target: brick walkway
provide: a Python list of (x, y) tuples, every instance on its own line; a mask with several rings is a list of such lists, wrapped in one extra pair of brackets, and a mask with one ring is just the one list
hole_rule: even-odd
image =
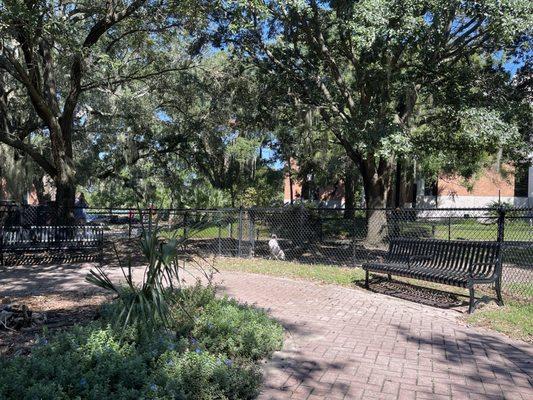
[(261, 399), (467, 399), (503, 398), (508, 399), (533, 399), (533, 346), (483, 330), (466, 327), (457, 320), (459, 312), (441, 310), (365, 291), (257, 275), (225, 272), (222, 277), (222, 288), (232, 296), (268, 309), (287, 329), (288, 337), (283, 351), (276, 353), (273, 360), (267, 364), (265, 387)]
[[(218, 278), (222, 290), (243, 301), (265, 308), (286, 327), (287, 337), (283, 351), (277, 352), (265, 368), (265, 386), (260, 399), (493, 399), (533, 399), (533, 346), (522, 342), (513, 341), (499, 334), (468, 327), (458, 321), (459, 312), (442, 310), (361, 290), (250, 274), (223, 272)], [(0, 272), (0, 295), (12, 295), (86, 289), (88, 284), (82, 281), (88, 269), (78, 267), (53, 268), (27, 267)]]

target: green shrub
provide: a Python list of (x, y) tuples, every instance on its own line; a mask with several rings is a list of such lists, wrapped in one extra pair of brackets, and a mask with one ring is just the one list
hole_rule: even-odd
[(85, 398), (102, 398), (133, 399), (138, 398), (148, 383), (149, 372), (145, 356), (132, 343), (120, 343), (112, 330), (94, 324), (83, 328), (77, 327), (71, 331), (57, 335), (50, 342), (34, 348), (30, 357), (25, 358), (19, 357), (12, 360), (2, 362), (1, 368), (3, 372), (0, 378), (0, 398), (43, 399), (55, 399), (80, 397)]
[(29, 357), (16, 357), (12, 359), (0, 359), (0, 399), (151, 399), (252, 399), (258, 394), (261, 378), (256, 361), (269, 355), (282, 345), (282, 328), (262, 311), (240, 304), (233, 300), (215, 298), (213, 288), (198, 286), (172, 292), (171, 326), (161, 323), (158, 329), (148, 331), (132, 326), (122, 329), (112, 324), (116, 309), (122, 307), (115, 302), (107, 305), (102, 310), (102, 319), (84, 327), (75, 327), (69, 331), (57, 334), (49, 339), (41, 338)]
[(497, 200), (490, 203), (487, 207), (489, 210), (489, 215), (496, 218), (500, 215), (500, 210), (505, 211), (506, 217), (514, 216), (514, 217), (522, 215), (520, 211), (516, 209), (516, 208), (511, 202)]
[(174, 352), (168, 352), (159, 359), (156, 368), (159, 372), (154, 389), (171, 396), (171, 398), (198, 400), (219, 398), (236, 399), (252, 399), (256, 397), (259, 391), (259, 386), (261, 382), (261, 375), (256, 367), (239, 367), (225, 359), (220, 358), (206, 352), (198, 350), (187, 352), (181, 356)]
[(173, 329), (178, 336), (189, 337), (193, 345), (214, 354), (224, 354), (230, 358), (255, 361), (269, 356), (272, 352), (281, 347), (283, 336), (282, 327), (276, 322), (270, 319), (264, 311), (240, 304), (236, 301), (231, 299), (216, 299), (214, 288), (197, 285), (176, 292), (172, 313)]
[(207, 305), (215, 301), (215, 289), (211, 286), (203, 286), (197, 283), (195, 286), (184, 288), (173, 293), (173, 306), (171, 312), (172, 327), (177, 336), (190, 336), (195, 324), (196, 316), (202, 313)]
[[(175, 236), (166, 240), (162, 240), (159, 234), (161, 230), (156, 223), (152, 224), (151, 215), (147, 229), (143, 229), (139, 243), (141, 249), (147, 263), (144, 269), (141, 282), (133, 281), (130, 259), (126, 266), (121, 263), (117, 253), (121, 269), (125, 280), (119, 284), (113, 283), (106, 271), (99, 266), (93, 267), (85, 278), (88, 282), (115, 295), (117, 299), (107, 313), (108, 321), (116, 328), (120, 328), (124, 332), (133, 326), (140, 331), (139, 335), (151, 334), (160, 329), (161, 325), (169, 326), (175, 290), (180, 290), (183, 275), (188, 272), (185, 260), (195, 265), (194, 269), (201, 272), (210, 281), (214, 270), (209, 265), (194, 260), (193, 251), (187, 254), (186, 250), (189, 240), (189, 235), (181, 236), (176, 232)], [(202, 226), (195, 223), (191, 228), (189, 233), (195, 232)]]
[(162, 399), (244, 399), (256, 397), (261, 380), (261, 375), (255, 366), (230, 363), (224, 358), (183, 346), (183, 341), (154, 340), (153, 345), (131, 343), (119, 339), (120, 335), (109, 328), (102, 328), (97, 323), (83, 328), (78, 327), (69, 332), (56, 335), (49, 343), (36, 347), (30, 356), (0, 361), (0, 399), (137, 399), (141, 398)]
[(219, 299), (208, 304), (195, 322), (192, 334), (198, 341), (199, 346), (206, 349), (212, 353), (217, 353), (225, 354), (231, 358), (240, 358), (255, 361), (269, 356), (272, 352), (281, 347), (283, 336), (282, 326), (271, 320), (265, 312), (242, 305), (231, 299)]

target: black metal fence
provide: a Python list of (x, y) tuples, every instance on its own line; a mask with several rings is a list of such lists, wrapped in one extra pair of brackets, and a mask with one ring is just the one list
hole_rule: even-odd
[[(137, 237), (143, 228), (150, 224), (157, 225), (163, 236), (187, 236), (195, 249), (205, 255), (248, 258), (279, 258), (304, 264), (317, 264), (356, 267), (367, 261), (379, 259), (386, 253), (389, 239), (393, 237), (434, 238), (446, 240), (473, 240), (501, 242), (503, 262), (503, 289), (508, 294), (527, 299), (533, 299), (533, 209), (486, 208), (482, 209), (387, 209), (372, 210), (358, 209), (349, 214), (344, 209), (309, 208), (299, 205), (279, 208), (222, 209), (210, 210), (191, 209), (183, 210), (161, 209), (146, 209), (90, 208), (74, 210), (73, 214), (80, 224), (98, 224), (104, 226), (106, 240), (117, 240)], [(56, 210), (41, 206), (0, 207), (0, 226), (21, 226), (52, 225), (57, 224), (61, 216)], [(268, 243), (274, 234), (284, 257), (273, 254)]]

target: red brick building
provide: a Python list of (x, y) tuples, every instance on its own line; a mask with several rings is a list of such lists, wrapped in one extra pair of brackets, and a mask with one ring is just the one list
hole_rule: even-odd
[[(485, 207), (496, 201), (506, 202), (519, 207), (533, 207), (533, 166), (524, 172), (518, 182), (514, 169), (509, 166), (504, 166), (500, 172), (493, 168), (487, 169), (476, 178), (466, 181), (457, 176), (441, 175), (433, 182), (418, 179), (414, 189), (412, 184), (402, 188), (402, 196), (408, 206), (413, 205), (414, 190), (416, 190), (416, 205), (420, 207), (457, 208), (476, 208)], [(344, 185), (340, 182), (334, 185), (318, 189), (318, 196), (310, 196), (305, 193), (304, 183), (290, 179), (289, 174), (286, 174), (284, 184), (284, 203), (300, 200), (302, 197), (307, 199), (312, 198), (322, 201), (325, 205), (333, 207), (344, 207)], [(291, 169), (296, 170), (297, 166), (293, 164)]]

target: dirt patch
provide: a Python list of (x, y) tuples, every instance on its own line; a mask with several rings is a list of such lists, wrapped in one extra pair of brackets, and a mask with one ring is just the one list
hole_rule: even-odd
[(93, 320), (97, 317), (100, 305), (104, 302), (110, 300), (109, 296), (95, 290), (68, 292), (57, 294), (19, 296), (1, 299), (5, 302), (27, 306), (33, 312), (43, 313), (46, 317), (46, 321), (42, 324), (32, 326), (16, 330), (0, 330), (0, 356), (8, 356), (28, 354), (33, 346), (43, 339), (43, 330), (51, 332), (67, 328), (75, 324), (85, 324)]

